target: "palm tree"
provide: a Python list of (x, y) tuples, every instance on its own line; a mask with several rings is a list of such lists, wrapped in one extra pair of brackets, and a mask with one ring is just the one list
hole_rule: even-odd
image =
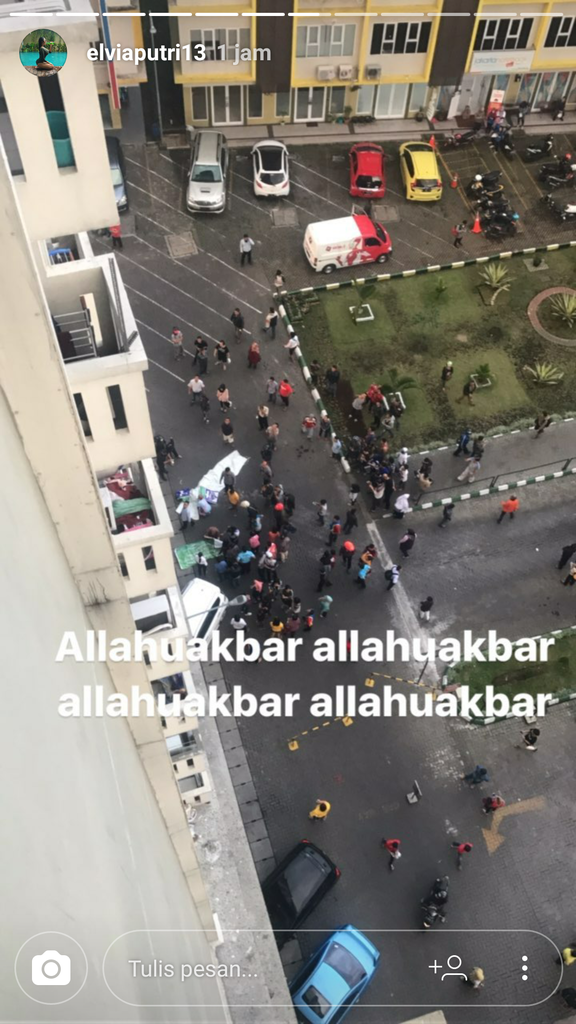
[(402, 392), (420, 387), (415, 378), (408, 375), (403, 375), (395, 368), (388, 368), (387, 375), (381, 384), (381, 390), (387, 393), (398, 392)]

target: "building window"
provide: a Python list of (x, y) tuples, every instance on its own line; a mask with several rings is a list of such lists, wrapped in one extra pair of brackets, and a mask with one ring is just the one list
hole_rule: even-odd
[(407, 23), (401, 22), (374, 24), (370, 51), (371, 55), (388, 54), (400, 54), (423, 53), (427, 51), (432, 25), (428, 22), (419, 22), (415, 21)]
[(39, 85), (52, 140), (58, 168), (75, 167), (75, 159), (66, 116), (58, 75), (50, 75), (44, 78), (38, 78)]
[(0, 82), (0, 136), (3, 141), (10, 170), (12, 175), (24, 175), (23, 167), (18, 146), (12, 125), (8, 109)]
[(121, 552), (118, 556), (118, 560), (122, 576), (125, 578), (129, 579), (129, 574), (125, 557)]
[(250, 85), (248, 89), (248, 117), (256, 119), (262, 118), (263, 114), (263, 106), (262, 93), (260, 87), (256, 85)]
[(479, 20), (474, 46), (474, 51), (497, 51), (526, 49), (534, 21), (534, 18), (521, 18), (509, 19), (504, 18), (494, 19), (487, 18)]
[(329, 113), (334, 116), (343, 114), (345, 107), (345, 98), (346, 90), (344, 86), (338, 86), (330, 89), (329, 108)]
[(201, 773), (196, 773), (178, 782), (181, 794), (196, 789), (204, 787), (204, 780)]
[(560, 17), (552, 17), (544, 46), (547, 47), (576, 47), (576, 17)]
[(408, 115), (414, 115), (424, 109), (426, 102), (428, 91), (428, 85), (424, 83), (419, 83), (412, 85), (408, 107)]
[(207, 92), (206, 88), (193, 87), (192, 90), (192, 112), (194, 121), (205, 121), (208, 119)]
[(203, 57), (204, 61), (213, 61), (226, 60), (233, 61), (236, 57), (236, 48), (239, 44), (240, 50), (250, 47), (250, 29), (223, 28), (191, 30), (191, 60), (200, 60), (198, 51), (193, 50), (195, 46), (204, 46)]
[(100, 110), (102, 118), (103, 126), (105, 129), (109, 129), (113, 127), (111, 114), (110, 99), (108, 93), (99, 93), (98, 95)]
[(145, 567), (147, 571), (152, 571), (157, 569), (154, 556), (153, 546), (146, 546), (141, 549)]
[(313, 26), (298, 26), (297, 33), (296, 56), (307, 58), (346, 56), (350, 56), (354, 53), (355, 25), (327, 25), (323, 26), (315, 25)]
[(87, 438), (92, 438), (92, 433), (83, 398), (79, 392), (73, 395), (78, 415), (83, 429), (84, 435)]
[(290, 114), (290, 100), (291, 96), (290, 92), (276, 92), (276, 98), (275, 111), (276, 117), (289, 118)]
[(106, 388), (115, 429), (117, 430), (126, 429), (128, 425), (125, 413), (120, 386), (118, 385), (113, 385)]
[(372, 114), (373, 110), (376, 87), (372, 85), (368, 86), (360, 86), (357, 92), (356, 114)]

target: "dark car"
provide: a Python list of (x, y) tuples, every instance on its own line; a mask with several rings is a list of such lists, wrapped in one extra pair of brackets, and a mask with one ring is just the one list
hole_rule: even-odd
[(292, 850), (264, 882), (262, 888), (265, 901), (272, 926), (275, 931), (277, 944), (280, 949), (289, 940), (294, 930), (301, 926), (312, 911), (335, 884), (340, 876), (340, 871), (330, 859), (317, 847), (307, 840), (302, 840)]
[(128, 212), (129, 206), (127, 194), (125, 165), (121, 145), (118, 139), (112, 136), (106, 136), (106, 143), (108, 155), (117, 208), (119, 213)]
[(358, 143), (352, 147), (349, 154), (350, 164), (350, 194), (354, 196), (372, 198), (382, 198), (385, 193), (385, 155), (382, 147), (372, 143)]

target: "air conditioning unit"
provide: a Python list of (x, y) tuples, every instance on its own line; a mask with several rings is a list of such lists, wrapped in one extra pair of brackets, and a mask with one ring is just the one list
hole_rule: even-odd
[(354, 68), (350, 65), (340, 65), (338, 71), (338, 78), (341, 80), (350, 80), (353, 78), (353, 74)]
[(365, 71), (365, 77), (370, 80), (376, 80), (380, 78), (382, 73), (382, 68), (378, 65), (367, 65)]
[(336, 76), (335, 68), (332, 66), (319, 66), (317, 69), (317, 80), (324, 81), (333, 80)]

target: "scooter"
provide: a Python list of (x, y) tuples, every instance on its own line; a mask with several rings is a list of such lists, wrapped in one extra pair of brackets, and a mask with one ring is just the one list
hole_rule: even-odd
[(493, 198), (487, 196), (478, 200), (477, 206), (482, 217), (486, 211), (486, 213), (493, 212), (505, 212), (510, 210), (510, 202), (502, 193)]
[(490, 197), (503, 191), (504, 186), (499, 183), (499, 179), (501, 175), (501, 170), (493, 170), (483, 175), (478, 174), (471, 180), (466, 189), (468, 195), (479, 198)]
[(490, 138), (490, 144), (495, 152), (502, 152), (509, 160), (513, 160), (515, 149), (512, 134), (509, 128), (501, 132), (494, 132)]
[(552, 153), (554, 134), (549, 134), (544, 138), (527, 147), (523, 154), (525, 162), (530, 162), (538, 160)]
[(453, 135), (445, 137), (442, 142), (443, 149), (449, 149), (460, 148), (473, 142), (478, 137), (479, 129), (473, 129), (465, 132), (455, 133)]
[(484, 229), (484, 234), (487, 239), (497, 239), (503, 237), (507, 237), (515, 235), (517, 231), (516, 221), (512, 220), (507, 220), (505, 221), (493, 221), (487, 224)]
[(574, 180), (576, 168), (576, 163), (573, 163), (573, 158), (571, 154), (566, 154), (563, 158), (556, 162), (542, 165), (539, 174), (539, 180), (543, 182), (553, 189), (561, 187), (564, 185), (571, 186), (574, 184)]
[(446, 919), (445, 907), (448, 901), (449, 893), (449, 877), (448, 875), (436, 879), (431, 890), (429, 895), (425, 899), (421, 900), (421, 906), (424, 911), (423, 922), (423, 927), (429, 930), (439, 919), (443, 924)]
[(505, 225), (510, 223), (515, 224), (519, 219), (519, 214), (511, 209), (505, 210), (491, 209), (493, 210), (486, 210), (480, 214), (481, 220), (481, 225), (483, 229), (488, 225), (493, 224), (500, 224)]
[(562, 206), (558, 204), (551, 194), (549, 194), (542, 197), (542, 202), (546, 203), (553, 212), (558, 216), (560, 220), (564, 221), (576, 218), (576, 202), (572, 203), (567, 203)]

